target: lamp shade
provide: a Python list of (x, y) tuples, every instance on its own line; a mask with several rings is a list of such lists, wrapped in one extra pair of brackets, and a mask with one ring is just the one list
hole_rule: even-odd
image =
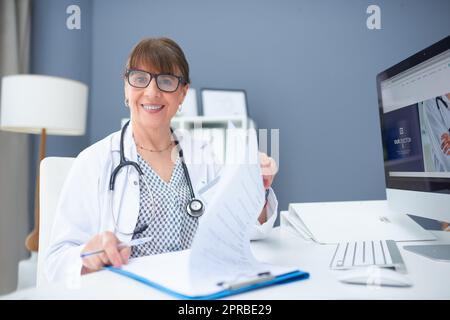
[(41, 133), (41, 129), (46, 129), (47, 134), (54, 135), (83, 135), (85, 131), (88, 96), (88, 87), (83, 83), (76, 81), (57, 77), (38, 75), (12, 75), (2, 77), (0, 127), (1, 130), (37, 134)]

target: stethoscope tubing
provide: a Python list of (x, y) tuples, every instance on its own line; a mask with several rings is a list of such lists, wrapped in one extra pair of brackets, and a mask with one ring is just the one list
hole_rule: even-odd
[[(135, 168), (141, 177), (144, 174), (138, 163), (126, 159), (124, 153), (124, 139), (125, 133), (130, 122), (130, 119), (123, 127), (121, 131), (120, 146), (120, 160), (119, 164), (115, 167), (111, 174), (110, 179), (109, 185), (110, 197), (110, 209), (112, 213), (116, 231), (123, 234), (129, 235), (134, 233), (125, 233), (120, 231), (117, 225), (113, 211), (112, 196), (114, 189), (116, 178), (120, 171), (127, 166), (131, 166)], [(174, 138), (177, 149), (178, 150), (181, 163), (190, 194), (191, 198), (186, 208), (187, 213), (191, 216), (196, 218), (201, 216), (204, 211), (204, 207), (203, 202), (195, 198), (195, 195), (191, 181), (187, 166), (184, 160), (183, 150), (182, 150), (180, 145), (178, 139), (172, 129), (170, 128), (172, 134)], [(153, 196), (147, 182), (143, 179), (146, 186), (148, 190), (152, 197), (153, 202)]]

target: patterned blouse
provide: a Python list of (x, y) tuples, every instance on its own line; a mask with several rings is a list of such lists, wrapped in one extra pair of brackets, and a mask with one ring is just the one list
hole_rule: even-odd
[[(138, 221), (134, 230), (133, 239), (137, 239), (152, 236), (154, 240), (137, 246), (132, 247), (131, 258), (187, 249), (190, 247), (198, 225), (198, 218), (192, 217), (186, 212), (186, 206), (190, 198), (189, 188), (184, 173), (180, 157), (177, 158), (170, 180), (168, 183), (161, 178), (142, 157), (138, 153), (138, 163), (144, 174), (140, 178), (140, 200)], [(145, 178), (151, 192), (150, 194), (146, 184), (141, 180)]]

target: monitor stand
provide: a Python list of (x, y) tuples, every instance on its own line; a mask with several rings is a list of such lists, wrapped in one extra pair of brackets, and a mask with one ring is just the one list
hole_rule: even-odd
[(404, 249), (431, 259), (438, 261), (450, 262), (450, 244), (438, 244), (434, 245), (415, 245), (403, 246)]

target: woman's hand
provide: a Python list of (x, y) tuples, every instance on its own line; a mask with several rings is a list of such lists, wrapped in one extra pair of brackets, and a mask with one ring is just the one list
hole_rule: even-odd
[(127, 247), (119, 249), (118, 246), (120, 242), (114, 233), (107, 231), (96, 235), (88, 242), (81, 253), (86, 253), (101, 250), (105, 250), (104, 252), (94, 255), (85, 257), (82, 259), (83, 265), (82, 274), (88, 273), (94, 271), (100, 270), (103, 266), (112, 265), (115, 267), (119, 267), (123, 264), (128, 263), (128, 259), (131, 253), (131, 248)]
[(447, 155), (450, 155), (450, 134), (448, 133), (444, 133), (441, 137), (441, 142), (442, 140), (441, 147), (442, 151)]
[[(269, 157), (265, 153), (259, 152), (261, 170), (263, 179), (264, 188), (267, 189), (270, 187), (274, 179), (274, 177), (278, 169), (276, 163), (273, 158)], [(267, 220), (267, 209), (265, 204), (258, 218), (259, 223), (262, 224), (266, 222)]]
[(275, 176), (278, 170), (277, 165), (274, 159), (270, 157), (266, 154), (262, 152), (259, 152), (260, 159), (260, 163), (263, 179), (264, 188), (267, 189), (271, 186)]

